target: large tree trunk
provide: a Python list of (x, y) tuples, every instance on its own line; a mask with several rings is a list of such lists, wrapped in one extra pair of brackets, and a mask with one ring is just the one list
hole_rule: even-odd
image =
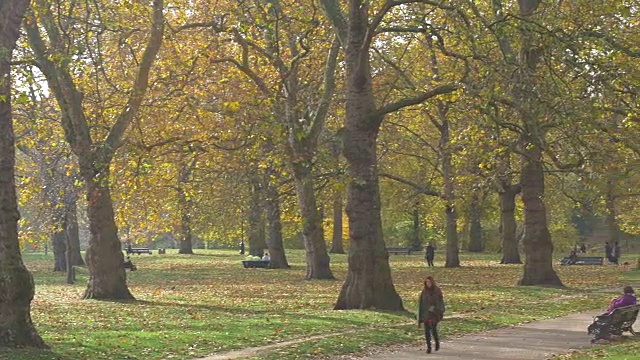
[(250, 184), (251, 185), (249, 203), (248, 229), (249, 255), (262, 257), (264, 255), (264, 251), (266, 244), (264, 237), (264, 228), (261, 192), (261, 187), (259, 181), (253, 179)]
[(183, 188), (179, 188), (179, 203), (181, 215), (180, 230), (180, 235), (179, 254), (193, 254), (192, 241), (193, 236), (191, 226), (191, 217), (190, 213), (191, 209), (189, 200), (187, 200), (187, 196)]
[(417, 203), (414, 208), (412, 213), (413, 223), (411, 237), (409, 246), (412, 250), (416, 251), (420, 251), (422, 247), (422, 240), (420, 232), (420, 212)]
[(446, 256), (445, 267), (451, 268), (460, 266), (459, 255), (459, 251), (457, 229), (457, 214), (454, 204), (448, 204), (445, 208), (445, 216), (446, 224), (445, 222), (446, 242)]
[[(114, 218), (113, 206), (109, 190), (109, 165), (122, 141), (126, 131), (141, 107), (149, 84), (149, 73), (163, 40), (165, 19), (163, 14), (164, 0), (153, 0), (152, 22), (147, 43), (138, 62), (138, 68), (126, 102), (118, 114), (112, 114), (114, 119), (103, 142), (92, 139), (92, 128), (96, 124), (89, 124), (83, 104), (84, 94), (79, 90), (74, 81), (73, 71), (66, 65), (70, 63), (58, 60), (67, 57), (65, 42), (69, 41), (68, 37), (59, 36), (61, 23), (66, 23), (67, 18), (50, 10), (48, 2), (40, 1), (40, 6), (34, 7), (34, 12), (39, 11), (25, 26), (30, 45), (39, 63), (39, 68), (46, 78), (50, 89), (55, 96), (62, 113), (61, 119), (67, 140), (78, 157), (80, 171), (85, 183), (91, 237), (86, 255), (86, 259), (91, 276), (84, 297), (98, 299), (134, 299), (127, 287), (125, 270), (123, 266), (123, 256)], [(48, 41), (44, 40), (41, 31), (47, 29)]]
[(274, 268), (285, 269), (290, 267), (287, 260), (283, 243), (280, 204), (277, 188), (271, 185), (267, 185), (267, 190), (268, 194), (266, 203), (268, 230), (268, 239), (267, 243), (269, 251), (270, 259), (269, 268), (276, 269)]
[(502, 255), (501, 264), (522, 264), (519, 253), (518, 246), (518, 242), (516, 236), (517, 225), (515, 217), (515, 201), (516, 195), (520, 192), (521, 188), (519, 184), (506, 186), (504, 190), (499, 193), (500, 200), (501, 224), (501, 233)]
[[(523, 238), (525, 261), (523, 276), (519, 283), (521, 285), (542, 285), (563, 286), (553, 267), (553, 246), (548, 228), (544, 200), (544, 171), (542, 161), (542, 145), (545, 141), (545, 132), (540, 122), (539, 106), (535, 73), (542, 54), (538, 45), (534, 44), (537, 34), (529, 25), (529, 21), (522, 21), (520, 28), (520, 47), (518, 57), (518, 68), (515, 74), (513, 88), (514, 97), (519, 104), (519, 111), (524, 130), (520, 137), (522, 153), (521, 157), (522, 165), (521, 175), (522, 199), (524, 204), (525, 230)], [(541, 0), (519, 0), (518, 4), (521, 17), (535, 22), (536, 11)]]
[(296, 190), (298, 201), (298, 205), (303, 224), (303, 233), (306, 253), (307, 267), (306, 279), (335, 279), (330, 268), (330, 259), (327, 251), (321, 215), (317, 207), (315, 192), (313, 185), (313, 176), (311, 172), (311, 162), (302, 160), (293, 163), (294, 174), (296, 185)]
[(85, 265), (80, 250), (80, 244), (79, 229), (77, 213), (77, 203), (75, 199), (67, 204), (65, 208), (65, 235), (67, 243), (66, 249), (69, 253), (67, 257), (69, 259), (72, 266), (76, 266)]
[(110, 299), (125, 300), (134, 299), (127, 286), (125, 269), (123, 266), (124, 258), (121, 248), (121, 243), (118, 237), (118, 231), (114, 218), (114, 213), (109, 186), (109, 172), (108, 165), (101, 168), (85, 168), (81, 159), (81, 171), (84, 179), (87, 192), (88, 215), (90, 226), (90, 235), (89, 246), (86, 252), (86, 260), (90, 273), (90, 277), (87, 289), (84, 295), (84, 299)]
[[(380, 212), (380, 202), (378, 178), (376, 172), (376, 143), (377, 129), (367, 132), (355, 128), (355, 124), (348, 117), (345, 146), (345, 154), (349, 163), (349, 173), (352, 179), (349, 184), (348, 199), (346, 211), (349, 218), (350, 245), (349, 254), (349, 264), (347, 276), (336, 305), (335, 309), (362, 309), (373, 308), (389, 310), (404, 310), (402, 302), (392, 282), (387, 253), (383, 239)], [(354, 104), (350, 105), (356, 108), (351, 111), (361, 110)], [(362, 116), (362, 112), (356, 114)]]
[(30, 304), (34, 294), (34, 283), (31, 273), (27, 270), (22, 261), (19, 245), (17, 224), (20, 216), (18, 211), (15, 187), (15, 144), (12, 115), (10, 63), (24, 13), (29, 5), (29, 0), (0, 1), (0, 52), (0, 146), (0, 347), (23, 347), (27, 346), (46, 347), (33, 325), (30, 315)]
[(66, 234), (63, 229), (59, 229), (53, 233), (51, 238), (53, 254), (54, 254), (54, 267), (53, 271), (57, 272), (66, 271), (67, 269), (66, 253), (67, 249), (67, 243)]
[(344, 155), (347, 161), (349, 180), (346, 212), (349, 218), (350, 247), (349, 251), (347, 276), (334, 309), (363, 309), (374, 308), (386, 310), (404, 310), (403, 303), (392, 282), (389, 260), (382, 234), (381, 207), (377, 169), (377, 135), (384, 116), (377, 113), (372, 86), (369, 49), (365, 44), (368, 31), (368, 6), (351, 2), (350, 7), (348, 30), (349, 36), (345, 51), (347, 92), (344, 140)]
[(484, 246), (482, 236), (482, 227), (481, 222), (482, 212), (480, 195), (478, 190), (474, 190), (470, 203), (468, 211), (469, 225), (469, 237), (468, 252), (481, 252), (484, 250)]
[(333, 209), (333, 220), (332, 239), (332, 243), (330, 253), (340, 254), (344, 254), (343, 235), (343, 196), (342, 191), (338, 190), (334, 190)]
[(563, 286), (552, 265), (553, 245), (547, 225), (546, 210), (543, 200), (544, 194), (544, 175), (542, 161), (542, 152), (539, 146), (526, 141), (523, 146), (521, 181), (522, 191), (522, 198), (524, 205), (524, 233), (523, 240), (525, 255), (524, 275), (518, 284), (523, 285), (540, 285)]
[(447, 202), (445, 209), (445, 213), (446, 223), (445, 227), (446, 235), (446, 256), (445, 267), (451, 268), (460, 266), (459, 255), (459, 250), (457, 228), (457, 213), (455, 205), (455, 191), (454, 172), (451, 153), (449, 147), (450, 147), (449, 124), (445, 114), (441, 113), (441, 134), (440, 145), (442, 161), (442, 170), (444, 181), (444, 197)]
[(179, 254), (193, 254), (193, 246), (192, 241), (193, 237), (190, 222), (190, 217), (187, 213), (183, 213), (181, 217), (181, 233), (179, 249)]
[(616, 198), (615, 193), (615, 180), (610, 174), (607, 180), (606, 187), (607, 185), (605, 202), (606, 212), (605, 222), (608, 230), (609, 237), (609, 241), (612, 245), (620, 241), (621, 235), (621, 231), (616, 218), (617, 216), (615, 202)]
[(179, 254), (193, 254), (192, 218), (191, 213), (193, 209), (193, 201), (190, 196), (189, 196), (185, 187), (190, 181), (192, 172), (195, 167), (197, 160), (197, 155), (194, 155), (192, 159), (189, 162), (183, 161), (178, 177), (178, 184), (177, 188), (178, 194), (178, 203), (181, 217), (180, 222), (180, 239)]
[[(79, 233), (77, 217), (77, 206), (75, 201), (70, 201), (64, 205), (61, 216), (63, 220), (59, 221), (62, 228), (54, 232), (52, 236), (52, 244), (54, 256), (54, 271), (67, 271), (67, 258), (71, 259), (71, 265), (85, 265), (81, 256), (79, 240)], [(67, 251), (71, 251), (69, 255), (66, 254)]]

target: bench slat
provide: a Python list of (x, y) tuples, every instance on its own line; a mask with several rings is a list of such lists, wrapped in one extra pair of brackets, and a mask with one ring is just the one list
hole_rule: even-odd
[(387, 247), (386, 249), (388, 253), (395, 254), (405, 254), (409, 255), (414, 251), (410, 248), (392, 247)]
[(595, 321), (588, 328), (588, 333), (595, 336), (594, 340), (607, 338), (611, 335), (622, 335), (623, 332), (630, 332), (635, 335), (632, 327), (635, 322), (640, 311), (640, 304), (628, 306), (614, 309), (611, 313), (602, 315), (595, 318)]

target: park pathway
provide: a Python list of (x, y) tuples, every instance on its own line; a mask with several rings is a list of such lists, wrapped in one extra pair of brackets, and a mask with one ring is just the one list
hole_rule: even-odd
[[(373, 355), (363, 356), (349, 355), (335, 357), (341, 359), (383, 360), (444, 359), (489, 360), (511, 359), (528, 360), (548, 359), (551, 355), (567, 353), (576, 350), (590, 347), (590, 337), (585, 330), (599, 311), (598, 309), (587, 312), (505, 328), (458, 337), (449, 338), (443, 341), (441, 351), (426, 354), (424, 347), (410, 346), (403, 346), (396, 348), (392, 351), (384, 351)], [(280, 347), (337, 335), (332, 333), (324, 335), (314, 336), (263, 346), (243, 349), (216, 354), (193, 360), (226, 360), (247, 358), (267, 353)], [(416, 336), (420, 334), (421, 330), (416, 329)], [(445, 320), (440, 326), (446, 326)], [(348, 331), (342, 334), (346, 335), (352, 331)]]
[[(581, 313), (545, 320), (537, 321), (499, 329), (457, 337), (448, 338), (441, 343), (441, 351), (426, 354), (424, 346), (399, 346), (391, 350), (382, 350), (372, 355), (352, 355), (336, 356), (335, 360), (402, 360), (425, 359), (435, 360), (450, 359), (479, 360), (545, 360), (554, 355), (566, 354), (576, 350), (592, 347), (591, 338), (587, 333), (586, 329), (592, 322), (594, 316), (602, 313), (602, 308)], [(315, 340), (338, 335), (347, 335), (355, 330), (338, 333), (332, 333), (301, 338), (263, 346), (242, 349), (220, 353), (192, 360), (221, 360), (244, 359), (268, 353), (279, 348), (296, 344), (311, 340)], [(595, 292), (614, 293), (619, 291), (619, 287), (595, 290)], [(555, 299), (559, 301), (579, 295), (569, 295)], [(416, 329), (416, 337), (423, 331)], [(453, 313), (448, 316), (465, 316)], [(440, 326), (447, 327), (446, 320)], [(639, 288), (639, 284), (635, 284), (634, 288)]]
[[(597, 310), (587, 312), (505, 328), (454, 338), (450, 338), (442, 342), (440, 351), (429, 354), (425, 354), (425, 348), (411, 347), (398, 348), (391, 352), (385, 352), (374, 355), (362, 357), (350, 357), (350, 359), (393, 360), (426, 359), (448, 359), (493, 360), (507, 359), (530, 360), (547, 359), (553, 355), (569, 353), (574, 350), (587, 348), (591, 346), (590, 337), (585, 330), (593, 320), (593, 316), (597, 314)], [(441, 324), (446, 327), (446, 321)]]

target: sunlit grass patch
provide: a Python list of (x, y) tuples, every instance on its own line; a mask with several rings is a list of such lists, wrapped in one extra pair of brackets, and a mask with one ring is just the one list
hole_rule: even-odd
[[(346, 273), (346, 255), (332, 255), (332, 269), (338, 281), (305, 281), (304, 252), (291, 250), (288, 254), (292, 268), (287, 270), (244, 269), (239, 261), (244, 258), (233, 251), (215, 250), (195, 250), (202, 255), (188, 256), (171, 252), (166, 255), (138, 255), (131, 257), (140, 270), (127, 273), (130, 288), (137, 302), (80, 301), (88, 278), (87, 268), (78, 268), (78, 282), (67, 286), (64, 274), (52, 273), (52, 255), (26, 254), (25, 260), (36, 281), (36, 296), (33, 302), (33, 318), (41, 334), (52, 348), (51, 352), (29, 351), (0, 352), (0, 358), (16, 360), (36, 359), (188, 359), (216, 352), (275, 343), (317, 335), (351, 333), (347, 336), (335, 335), (340, 341), (331, 341), (332, 337), (297, 344), (288, 356), (288, 348), (278, 349), (280, 356), (303, 357), (358, 351), (364, 346), (408, 341), (419, 338), (410, 314), (373, 311), (332, 311)], [(390, 257), (395, 285), (408, 311), (415, 311), (417, 299), (425, 274), (432, 274), (442, 287), (447, 301), (447, 319), (442, 334), (450, 336), (606, 306), (610, 293), (585, 294), (585, 290), (621, 285), (624, 268), (613, 266), (559, 267), (558, 272), (569, 289), (515, 286), (521, 274), (521, 265), (500, 265), (498, 255), (463, 255), (461, 268), (447, 269), (441, 267), (443, 258), (436, 259), (437, 268), (426, 269), (422, 255), (398, 255)]]

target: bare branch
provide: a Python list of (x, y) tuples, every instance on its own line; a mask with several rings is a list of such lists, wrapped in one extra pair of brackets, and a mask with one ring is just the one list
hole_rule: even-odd
[(335, 88), (335, 71), (337, 64), (337, 60), (340, 49), (340, 43), (336, 35), (330, 50), (325, 67), (324, 84), (324, 91), (317, 108), (312, 127), (309, 136), (314, 142), (316, 142), (324, 126)]
[(437, 197), (442, 198), (442, 194), (429, 188), (428, 186), (424, 185), (420, 185), (409, 180), (393, 174), (383, 172), (378, 174), (379, 177), (385, 177), (396, 181), (414, 188), (420, 193), (425, 195)]
[(164, 27), (165, 21), (163, 13), (164, 7), (164, 0), (153, 0), (153, 20), (150, 35), (139, 66), (137, 75), (127, 103), (112, 127), (108, 135), (102, 148), (102, 156), (106, 159), (110, 159), (113, 155), (120, 144), (126, 130), (137, 113), (141, 105), (148, 88), (149, 78), (149, 73), (161, 46), (164, 34)]
[(337, 36), (343, 48), (346, 48), (348, 33), (348, 25), (347, 20), (340, 7), (340, 2), (337, 0), (320, 0), (321, 6), (325, 14), (330, 21), (334, 28)]
[(419, 104), (439, 95), (450, 93), (457, 90), (462, 88), (461, 84), (453, 83), (448, 84), (440, 85), (433, 89), (424, 92), (419, 95), (412, 98), (406, 98), (393, 103), (388, 104), (382, 107), (377, 110), (377, 114), (381, 116), (389, 113), (397, 111), (403, 108)]

